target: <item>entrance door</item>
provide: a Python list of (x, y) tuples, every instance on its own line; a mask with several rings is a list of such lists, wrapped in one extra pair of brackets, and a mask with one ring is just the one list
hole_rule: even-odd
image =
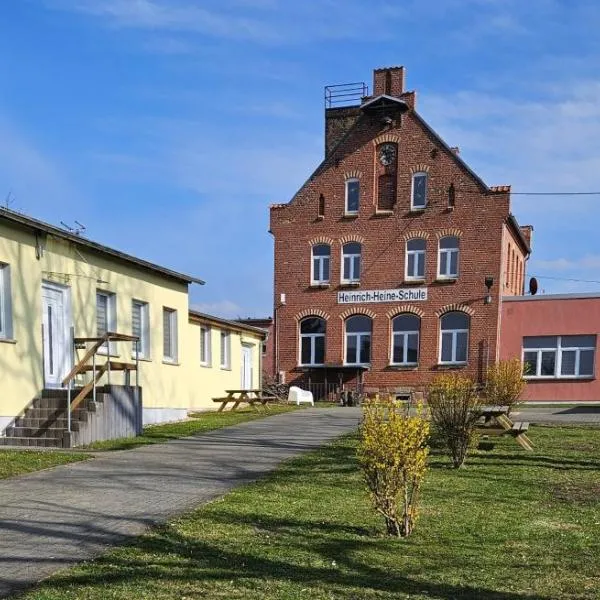
[(252, 348), (249, 346), (242, 346), (241, 385), (242, 389), (252, 389)]
[(45, 387), (61, 387), (61, 382), (71, 368), (70, 318), (70, 305), (69, 288), (49, 283), (42, 283), (42, 311), (44, 362)]

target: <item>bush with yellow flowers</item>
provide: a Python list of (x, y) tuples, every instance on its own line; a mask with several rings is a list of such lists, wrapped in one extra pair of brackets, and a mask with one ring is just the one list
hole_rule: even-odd
[(375, 510), (383, 516), (388, 534), (400, 537), (406, 537), (412, 532), (416, 519), (419, 493), (427, 468), (429, 424), (422, 406), (418, 406), (412, 415), (403, 407), (390, 397), (376, 397), (363, 403), (363, 413), (358, 450), (358, 458)]
[(517, 404), (521, 395), (525, 388), (526, 382), (523, 378), (523, 367), (519, 358), (500, 361), (488, 368), (486, 376), (485, 390), (484, 391), (487, 403), (495, 405), (508, 406), (508, 415)]

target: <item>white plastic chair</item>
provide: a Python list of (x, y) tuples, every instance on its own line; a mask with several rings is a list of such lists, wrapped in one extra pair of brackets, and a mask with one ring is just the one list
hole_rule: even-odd
[(296, 386), (292, 386), (289, 388), (288, 403), (296, 403), (298, 406), (302, 403), (307, 403), (314, 406), (314, 401), (312, 392), (302, 389)]

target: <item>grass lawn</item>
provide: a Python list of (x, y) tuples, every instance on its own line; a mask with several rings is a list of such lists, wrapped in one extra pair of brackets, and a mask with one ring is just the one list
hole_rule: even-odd
[(4, 479), (10, 477), (44, 469), (64, 464), (88, 459), (90, 456), (83, 453), (70, 453), (47, 451), (23, 450), (0, 450), (0, 479)]
[(527, 454), (511, 438), (496, 439), (493, 450), (475, 452), (463, 470), (450, 470), (444, 457), (433, 456), (422, 498), (422, 512), (413, 536), (405, 540), (385, 538), (381, 521), (371, 513), (354, 457), (355, 438), (349, 437), (286, 464), (267, 479), (242, 488), (89, 563), (57, 575), (26, 596), (27, 600), (79, 598), (104, 600), (108, 598), (197, 599), (409, 599), (545, 600), (598, 598), (600, 587), (600, 429), (532, 427), (529, 434), (537, 450)]
[(195, 413), (191, 419), (184, 421), (144, 427), (143, 435), (133, 438), (124, 438), (93, 443), (85, 447), (86, 449), (103, 450), (116, 450), (129, 449), (144, 445), (162, 443), (166, 441), (222, 428), (228, 426), (287, 412), (298, 409), (296, 405), (272, 405), (266, 410), (258, 410), (251, 408), (246, 408), (234, 411), (219, 412), (207, 412)]

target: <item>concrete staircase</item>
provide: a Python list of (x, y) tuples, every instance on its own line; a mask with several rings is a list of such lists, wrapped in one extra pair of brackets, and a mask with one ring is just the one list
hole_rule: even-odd
[[(8, 426), (5, 432), (5, 437), (0, 437), (0, 446), (64, 448), (71, 447), (72, 436), (68, 433), (67, 416), (67, 390), (57, 389), (44, 389), (39, 398), (34, 399), (22, 416), (17, 418), (12, 425)], [(76, 433), (81, 429), (82, 425), (87, 422), (91, 412), (95, 412), (96, 405), (91, 398), (91, 393), (85, 398), (71, 414), (71, 430)], [(81, 388), (73, 388), (72, 393), (72, 399), (78, 394)]]

